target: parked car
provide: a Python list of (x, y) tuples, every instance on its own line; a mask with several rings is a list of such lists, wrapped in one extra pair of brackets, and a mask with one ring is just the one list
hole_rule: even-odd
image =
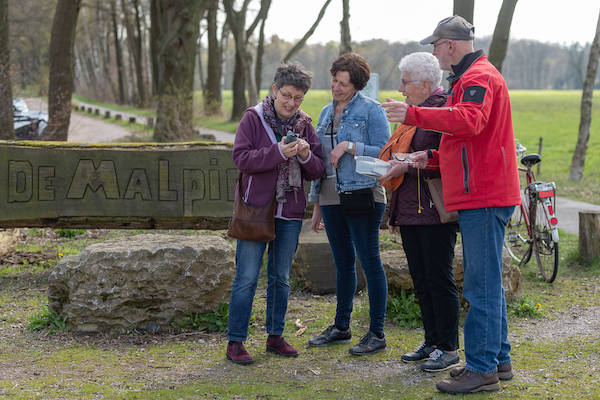
[(44, 131), (48, 123), (48, 113), (43, 111), (30, 110), (24, 100), (16, 97), (13, 101), (13, 108), (14, 130), (16, 138), (22, 140), (32, 140), (41, 139)]

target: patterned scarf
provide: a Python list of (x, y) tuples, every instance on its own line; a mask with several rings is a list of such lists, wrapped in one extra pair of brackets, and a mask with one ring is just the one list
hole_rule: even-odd
[[(274, 105), (274, 99), (272, 95), (268, 95), (262, 102), (264, 120), (273, 130), (279, 142), (286, 134), (288, 130), (298, 134), (298, 136), (306, 140), (304, 133), (305, 127), (312, 122), (311, 117), (300, 109), (290, 118), (283, 120), (279, 119), (275, 112)], [(276, 190), (276, 200), (280, 203), (286, 203), (285, 193), (293, 190), (297, 202), (297, 194), (302, 188), (302, 181), (300, 165), (295, 156), (278, 165), (278, 176)]]

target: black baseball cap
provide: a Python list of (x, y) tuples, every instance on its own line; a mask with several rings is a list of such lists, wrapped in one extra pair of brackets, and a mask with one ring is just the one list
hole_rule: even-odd
[(432, 35), (420, 41), (421, 45), (431, 44), (443, 38), (453, 40), (474, 40), (474, 26), (462, 17), (454, 14), (454, 16), (448, 17), (440, 21), (437, 26)]

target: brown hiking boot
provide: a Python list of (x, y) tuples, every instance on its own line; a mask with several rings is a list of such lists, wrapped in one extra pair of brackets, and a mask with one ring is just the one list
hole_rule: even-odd
[(251, 356), (244, 347), (242, 342), (230, 341), (228, 344), (226, 354), (226, 358), (231, 361), (237, 364), (244, 365), (250, 364), (254, 362)]
[[(503, 380), (504, 381), (512, 379), (514, 375), (512, 371), (512, 367), (511, 364), (504, 364), (502, 365), (498, 365), (498, 376), (499, 380)], [(464, 366), (459, 366), (450, 370), (450, 376), (455, 377), (461, 374), (464, 369)]]
[(496, 372), (486, 375), (478, 374), (468, 370), (463, 369), (462, 373), (456, 376), (437, 383), (436, 387), (439, 391), (452, 394), (473, 393), (484, 391), (498, 391), (500, 387), (498, 376)]
[(279, 355), (286, 357), (298, 357), (298, 351), (286, 342), (282, 336), (278, 335), (269, 335), (266, 342), (266, 352), (272, 352)]

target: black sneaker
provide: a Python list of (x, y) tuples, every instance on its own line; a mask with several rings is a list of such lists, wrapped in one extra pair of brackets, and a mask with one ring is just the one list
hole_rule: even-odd
[(429, 372), (434, 372), (443, 371), (454, 367), (459, 364), (459, 357), (457, 353), (453, 354), (439, 349), (435, 349), (430, 355), (427, 361), (420, 365), (421, 370)]
[(366, 335), (362, 337), (358, 345), (352, 346), (349, 350), (350, 354), (359, 356), (371, 354), (383, 351), (386, 349), (386, 344), (385, 335), (383, 338), (379, 338), (373, 333), (370, 330)]
[(331, 344), (342, 343), (351, 343), (351, 333), (350, 328), (343, 330), (339, 330), (335, 325), (331, 325), (322, 332), (322, 333), (308, 341), (309, 346), (326, 346)]
[(410, 362), (414, 362), (424, 360), (429, 358), (430, 353), (431, 353), (436, 349), (433, 347), (425, 344), (425, 342), (421, 342), (419, 346), (414, 352), (410, 352), (402, 355), (401, 358), (402, 361), (407, 363)]

